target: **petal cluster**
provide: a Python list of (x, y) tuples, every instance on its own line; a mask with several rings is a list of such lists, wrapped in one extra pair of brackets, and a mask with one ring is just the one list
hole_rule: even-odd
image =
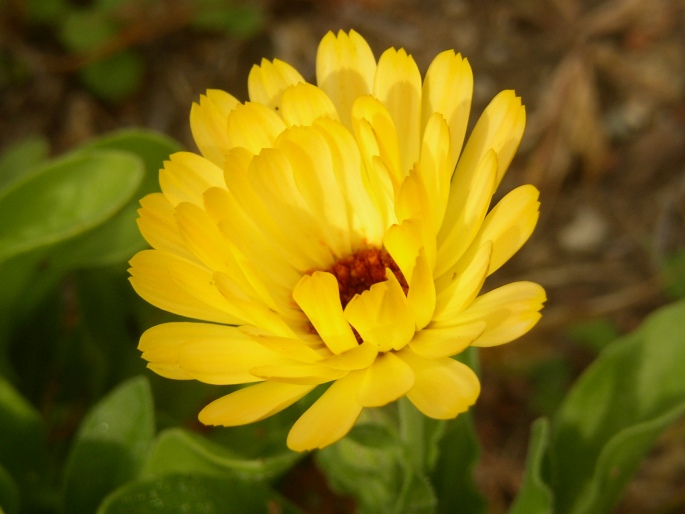
[[(252, 384), (211, 403), (199, 414), (203, 424), (233, 426), (261, 420), (293, 404), (322, 383), (331, 385), (297, 421), (288, 435), (288, 447), (298, 451), (324, 447), (346, 435), (364, 407), (379, 407), (405, 396), (425, 415), (438, 419), (453, 418), (475, 402), (481, 386), (473, 371), (452, 357), (470, 346), (495, 346), (524, 335), (538, 321), (546, 293), (537, 283), (517, 282), (480, 294), (485, 279), (505, 263), (530, 237), (538, 218), (538, 191), (528, 184), (512, 190), (491, 208), (492, 197), (518, 147), (525, 125), (525, 109), (512, 91), (502, 91), (489, 104), (464, 143), (474, 83), (469, 63), (451, 50), (438, 54), (423, 79), (413, 58), (403, 50), (388, 49), (377, 61), (365, 40), (353, 31), (326, 34), (318, 48), (315, 85), (307, 82), (293, 67), (279, 60), (263, 60), (248, 77), (249, 102), (242, 103), (226, 92), (210, 89), (191, 110), (190, 126), (201, 155), (185, 152), (173, 154), (160, 172), (161, 191), (141, 199), (139, 228), (153, 249), (142, 251), (131, 260), (131, 284), (142, 297), (159, 308), (199, 321), (162, 324), (145, 332), (139, 346), (151, 370), (171, 379), (193, 379), (215, 384)], [(348, 299), (336, 264), (368, 251), (394, 262), (392, 268), (381, 264), (372, 283)]]

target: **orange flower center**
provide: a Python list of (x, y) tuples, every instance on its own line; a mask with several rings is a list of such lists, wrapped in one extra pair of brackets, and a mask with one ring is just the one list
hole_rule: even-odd
[(375, 284), (386, 280), (386, 267), (392, 271), (407, 295), (408, 285), (405, 278), (398, 266), (387, 251), (382, 248), (365, 248), (335, 262), (331, 268), (326, 271), (332, 274), (337, 278), (341, 301), (343, 309), (356, 294), (361, 294)]

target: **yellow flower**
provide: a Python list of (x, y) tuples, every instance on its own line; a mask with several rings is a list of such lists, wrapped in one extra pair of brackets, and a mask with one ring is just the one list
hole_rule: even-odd
[(519, 144), (525, 125), (525, 109), (512, 91), (503, 91), (490, 102), (463, 148), (474, 82), (468, 61), (452, 51), (441, 52), (433, 61), (423, 80), (413, 58), (403, 50), (388, 49), (377, 62), (365, 40), (355, 32), (325, 35), (317, 51), (315, 87), (286, 62), (265, 60), (248, 75), (249, 102), (241, 103), (226, 92), (210, 89), (191, 110), (191, 129), (202, 156), (185, 152), (173, 154), (160, 172), (161, 191), (141, 199), (139, 228), (153, 249), (142, 251), (131, 260), (131, 283), (140, 296), (161, 309), (206, 322), (168, 323), (151, 328), (142, 336), (139, 347), (151, 370), (170, 379), (194, 379), (213, 384), (253, 384), (214, 401), (198, 414), (204, 424), (234, 426), (261, 420), (288, 407), (322, 383), (332, 384), (292, 427), (286, 443), (295, 451), (326, 447), (346, 435), (364, 408), (382, 406), (405, 396), (425, 415), (439, 419), (453, 418), (473, 405), (481, 389), (473, 370), (451, 358), (470, 346), (486, 347), (506, 343), (524, 334), (538, 321), (546, 293), (537, 283), (515, 282), (478, 296), (484, 280), (516, 253), (532, 233), (538, 217), (538, 192), (531, 184), (516, 188), (489, 210), (491, 199)]

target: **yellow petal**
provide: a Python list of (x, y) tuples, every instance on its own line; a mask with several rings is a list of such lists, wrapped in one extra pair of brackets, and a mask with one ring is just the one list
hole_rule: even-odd
[(408, 303), (413, 312), (417, 331), (422, 329), (432, 320), (436, 302), (436, 291), (430, 264), (424, 248), (421, 248), (416, 260), (415, 266), (412, 275), (407, 296)]
[(296, 84), (306, 82), (300, 74), (294, 67), (278, 59), (276, 59), (272, 62), (262, 58), (261, 65), (254, 65), (251, 70), (248, 76), (248, 91), (249, 97), (252, 102), (257, 102), (267, 106), (275, 111), (279, 111), (281, 97), (284, 91), (289, 87)]
[(296, 252), (308, 263), (307, 269), (327, 269), (334, 261), (331, 249), (325, 244), (326, 238), (312, 210), (300, 193), (294, 178), (292, 166), (284, 152), (273, 148), (267, 148), (254, 157), (250, 165), (249, 174), (250, 181), (274, 223), (285, 238), (290, 241), (291, 251)]
[(421, 93), (422, 89), (420, 72), (413, 58), (402, 49), (398, 50), (392, 48), (385, 51), (381, 56), (378, 63), (374, 85), (374, 96), (380, 100), (387, 108), (396, 128), (400, 151), (400, 163), (401, 169), (407, 171), (413, 167), (419, 156)]
[(411, 339), (415, 330), (415, 321), (407, 300), (401, 286), (391, 271), (386, 269), (387, 280), (372, 285), (370, 289), (352, 298), (346, 307), (344, 312), (346, 320), (355, 328), (364, 341), (369, 341), (375, 344), (381, 352), (386, 352), (392, 349), (398, 350), (405, 346)]
[(422, 127), (427, 127), (429, 118), (439, 112), (446, 121), (449, 128), (449, 133), (451, 153), (449, 164), (450, 173), (454, 168), (462, 147), (468, 122), (473, 90), (473, 74), (468, 61), (452, 50), (447, 50), (437, 55), (429, 67), (424, 80), (422, 96)]
[(214, 272), (212, 276), (212, 280), (216, 288), (225, 299), (226, 303), (230, 305), (233, 312), (242, 319), (244, 320), (245, 324), (252, 324), (265, 330), (276, 336), (287, 337), (293, 337), (296, 335), (283, 318), (272, 308), (267, 304), (251, 297), (247, 296), (231, 277), (221, 272)]
[(169, 161), (165, 161), (164, 167), (159, 174), (159, 180), (162, 191), (173, 207), (182, 202), (190, 202), (202, 206), (202, 194), (211, 187), (225, 187), (222, 170), (210, 161), (198, 155), (187, 152), (177, 152), (170, 156)]
[(315, 385), (301, 385), (271, 382), (265, 382), (244, 388), (216, 400), (205, 407), (199, 414), (199, 420), (206, 425), (238, 426), (262, 420), (285, 409), (303, 397), (313, 389)]
[(316, 60), (316, 70), (317, 84), (329, 96), (336, 108), (342, 122), (347, 128), (351, 129), (351, 109), (356, 98), (371, 93), (376, 70), (376, 62), (372, 51), (364, 39), (352, 29), (348, 34), (342, 31), (338, 32), (337, 37), (331, 31), (325, 35), (318, 48)]
[(453, 181), (450, 190), (447, 208), (441, 229), (438, 235), (438, 246), (435, 272), (435, 276), (439, 277), (451, 270), (471, 244), (479, 230), (484, 219), (493, 194), (497, 170), (497, 159), (495, 153), (492, 151), (485, 154), (476, 171), (470, 176), (472, 183), (455, 188), (455, 181)]
[(250, 373), (265, 380), (297, 384), (320, 384), (332, 381), (340, 378), (346, 375), (348, 371), (334, 369), (318, 364), (296, 364), (292, 365), (276, 365), (258, 366), (251, 369)]
[(316, 341), (311, 341), (307, 345), (303, 340), (305, 336), (301, 335), (297, 338), (276, 337), (265, 331), (253, 326), (243, 326), (238, 329), (249, 336), (255, 341), (270, 350), (298, 361), (310, 364), (322, 361), (324, 357), (322, 356), (323, 352), (316, 351), (325, 348), (322, 342), (317, 336), (313, 335), (310, 337)]
[(280, 288), (280, 294), (287, 294), (288, 300), (293, 286), (301, 276), (288, 260), (287, 255), (272, 239), (265, 236), (263, 225), (258, 225), (242, 208), (233, 193), (221, 188), (210, 188), (204, 195), (206, 212), (217, 222), (218, 230), (232, 243), (255, 269), (260, 271), (270, 284), (274, 297), (278, 297)]
[(130, 282), (140, 296), (153, 305), (163, 310), (186, 317), (226, 324), (240, 324), (244, 321), (235, 315), (231, 307), (213, 286), (210, 272), (175, 255), (157, 250), (148, 250), (137, 253), (130, 262)]
[(465, 411), (474, 404), (480, 392), (480, 384), (476, 375), (468, 366), (451, 358), (425, 359), (407, 349), (398, 355), (415, 371), (415, 381), (414, 385), (407, 394), (410, 401), (425, 415), (435, 419), (450, 419)]
[(187, 249), (185, 241), (180, 232), (176, 221), (174, 208), (162, 193), (151, 193), (140, 200), (141, 207), (138, 211), (140, 217), (137, 222), (142, 235), (153, 248), (174, 253), (192, 261), (197, 261), (196, 257)]
[[(288, 235), (283, 232), (272, 218), (266, 206), (253, 187), (250, 168), (254, 156), (247, 150), (243, 148), (233, 148), (227, 156), (225, 175), (225, 179), (232, 197), (244, 214), (235, 217), (237, 212), (226, 218), (219, 224), (223, 232), (238, 244), (237, 238), (244, 237), (244, 241), (255, 239), (255, 234), (262, 235), (258, 239), (264, 241), (268, 249), (273, 245), (278, 251), (265, 250), (261, 258), (280, 258), (298, 271), (296, 279), (289, 282), (291, 288), (302, 273), (312, 269), (312, 259), (307, 255), (302, 253), (299, 248)], [(212, 211), (220, 216), (221, 204), (212, 206)]]
[(326, 117), (334, 120), (338, 120), (338, 114), (330, 98), (320, 89), (312, 84), (301, 83), (287, 88), (283, 93), (281, 104), (281, 115), (287, 126), (300, 125), (309, 126), (318, 118)]
[[(476, 298), (470, 306), (453, 319), (450, 323), (459, 324), (470, 323), (476, 321), (484, 321), (488, 324), (484, 333), (472, 345), (481, 347), (500, 345), (511, 341), (523, 335), (533, 327), (541, 317), (540, 312), (546, 299), (545, 291), (540, 285), (530, 282), (514, 282), (498, 288)], [(447, 325), (449, 323), (439, 324), (435, 326)]]
[(390, 172), (389, 176), (394, 188), (398, 187), (410, 168), (403, 168), (400, 159), (400, 145), (395, 125), (390, 113), (385, 105), (375, 97), (366, 95), (357, 99), (353, 105), (352, 112), (352, 122), (355, 135), (364, 161), (367, 169), (373, 169), (372, 162), (375, 157), (380, 157)]
[[(396, 195), (395, 202), (395, 211), (398, 221), (409, 219), (423, 220), (432, 227), (431, 222), (431, 201), (422, 178), (419, 164), (416, 164), (409, 172), (408, 176), (402, 182)], [(434, 232), (430, 235), (434, 238)]]
[(454, 187), (458, 188), (471, 181), (469, 176), (476, 168), (488, 151), (492, 150), (497, 154), (498, 166), (495, 187), (499, 184), (507, 169), (520, 143), (524, 131), (526, 119), (525, 110), (521, 103), (521, 99), (510, 89), (499, 93), (490, 103), (482, 114), (472, 132), (457, 165), (455, 172)]
[(438, 283), (438, 295), (433, 320), (438, 321), (449, 321), (470, 304), (480, 291), (487, 276), (492, 252), (492, 241), (486, 241), (478, 250), (466, 268), (461, 274), (456, 272), (444, 276)]
[(533, 185), (523, 185), (509, 192), (488, 214), (471, 246), (454, 268), (462, 268), (464, 264), (471, 261), (482, 244), (487, 241), (492, 241), (493, 247), (488, 271), (488, 275), (492, 274), (511, 258), (523, 245), (531, 235), (539, 217), (539, 192)]
[(187, 323), (181, 322), (158, 325), (146, 331), (141, 338), (139, 348), (143, 353), (142, 357), (154, 365), (176, 366), (190, 377), (210, 384), (238, 384), (258, 381), (260, 379), (248, 371), (258, 365), (285, 365), (292, 364), (291, 360), (260, 345), (234, 327), (199, 323)]
[(209, 215), (202, 209), (190, 203), (180, 203), (176, 209), (176, 216), (180, 230), (186, 241), (187, 246), (200, 261), (212, 271), (222, 273), (241, 291), (241, 295), (254, 302), (263, 304), (273, 311), (284, 313), (290, 309), (285, 305), (278, 304), (271, 295), (271, 291), (275, 289), (275, 285), (265, 280), (264, 275), (256, 271), (251, 263), (242, 256), (235, 246), (223, 235)]
[(373, 363), (378, 354), (378, 348), (374, 343), (367, 341), (348, 351), (340, 355), (335, 355), (326, 359), (325, 363), (328, 367), (345, 370), (358, 370), (365, 369)]
[(295, 287), (292, 293), (293, 298), (307, 316), (319, 335), (334, 354), (339, 355), (357, 346), (357, 342), (351, 327), (345, 319), (341, 303), (338, 282), (336, 278), (331, 273), (317, 271), (310, 275), (304, 275)]
[(227, 133), (230, 147), (243, 147), (253, 154), (257, 154), (264, 148), (271, 147), (279, 134), (285, 129), (285, 125), (281, 118), (274, 111), (262, 104), (254, 103), (239, 104), (229, 115), (227, 125)]
[(440, 113), (435, 113), (428, 119), (423, 136), (419, 166), (417, 170), (420, 174), (422, 186), (428, 198), (429, 214), (426, 220), (431, 229), (430, 233), (433, 238), (438, 234), (443, 221), (449, 195), (450, 183), (454, 169), (454, 152), (451, 148), (450, 143), (451, 132), (445, 120)]
[(295, 451), (305, 451), (328, 446), (345, 436), (355, 423), (362, 409), (356, 398), (364, 372), (351, 372), (345, 377), (334, 382), (328, 389), (297, 421), (288, 434), (287, 443), (288, 447)]
[(327, 119), (319, 119), (314, 123), (314, 127), (326, 140), (330, 151), (333, 170), (337, 183), (337, 187), (343, 199), (347, 204), (345, 211), (348, 217), (349, 235), (351, 247), (358, 248), (364, 243), (372, 246), (379, 244), (385, 227), (365, 182), (359, 149), (351, 132), (335, 121)]
[(162, 377), (177, 380), (191, 380), (195, 378), (190, 375), (181, 369), (175, 364), (156, 364), (148, 363), (147, 368)]
[(290, 161), (294, 181), (303, 200), (321, 227), (321, 231), (327, 244), (338, 258), (352, 254), (349, 235), (350, 230), (348, 222), (348, 206), (339, 189), (330, 148), (326, 139), (319, 131), (311, 127), (290, 127), (277, 139), (276, 148), (282, 151)]
[(241, 272), (236, 260), (232, 246), (223, 236), (209, 216), (203, 209), (194, 204), (184, 202), (177, 205), (175, 210), (178, 227), (185, 241), (186, 246), (196, 258), (211, 270), (222, 271), (236, 277), (240, 276), (241, 283), (248, 291), (251, 289)]
[(385, 234), (383, 243), (385, 248), (398, 266), (407, 282), (411, 282), (414, 269), (419, 252), (423, 245), (424, 238), (422, 221), (418, 219), (406, 219), (399, 224), (396, 224), (389, 227)]
[(199, 104), (193, 103), (190, 116), (191, 133), (202, 155), (219, 167), (223, 167), (224, 156), (230, 147), (227, 135), (227, 123), (228, 115), (239, 103), (235, 97), (221, 90), (207, 90), (206, 95), (201, 95)]
[(414, 383), (414, 374), (412, 370), (406, 363), (391, 352), (379, 356), (372, 365), (366, 371), (357, 396), (358, 402), (364, 407), (378, 407), (383, 406), (405, 395)]
[(410, 342), (409, 346), (414, 353), (423, 357), (431, 359), (445, 357), (450, 357), (459, 354), (464, 350), (486, 330), (487, 323), (483, 321), (477, 321), (448, 328), (437, 329), (428, 327), (418, 332)]

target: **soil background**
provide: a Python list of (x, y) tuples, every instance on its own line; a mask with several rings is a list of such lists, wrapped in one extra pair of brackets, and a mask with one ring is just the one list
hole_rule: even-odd
[[(685, 249), (685, 0), (427, 0), (305, 1), (265, 0), (251, 4), (264, 13), (259, 31), (245, 38), (190, 29), (187, 22), (192, 2), (159, 0), (154, 10), (127, 13), (137, 29), (123, 34), (117, 48), (136, 47), (146, 59), (144, 81), (136, 93), (117, 103), (101, 101), (82, 86), (76, 75), (84, 60), (61, 49), (48, 30), (26, 24), (22, 0), (0, 2), (0, 43), (5, 54), (24, 69), (21, 79), (0, 75), (0, 151), (25, 137), (38, 134), (48, 137), (54, 156), (72, 149), (93, 136), (124, 127), (147, 127), (168, 134), (194, 150), (188, 124), (189, 107), (207, 88), (223, 88), (243, 100), (247, 99), (246, 81), (250, 67), (262, 58), (278, 57), (294, 65), (312, 82), (317, 43), (327, 31), (354, 28), (368, 40), (377, 57), (389, 46), (403, 47), (414, 56), (423, 74), (435, 54), (451, 47), (468, 58), (474, 70), (475, 87), (471, 127), (489, 100), (501, 89), (515, 89), (527, 107), (528, 124), (522, 146), (499, 190), (505, 192), (523, 183), (533, 183), (541, 190), (542, 214), (534, 237), (497, 275), (491, 287), (514, 280), (532, 280), (545, 286), (549, 298), (542, 321), (530, 334), (515, 343), (481, 351), (483, 393), (474, 411), (483, 454), (475, 475), (493, 513), (504, 512), (520, 486), (531, 421), (542, 415), (553, 413), (564, 392), (596, 355), (597, 332), (625, 333), (637, 327), (648, 313), (672, 300), (666, 292), (662, 268), (669, 257)], [(685, 513), (685, 424), (682, 420), (664, 433), (630, 484), (616, 513)], [(295, 470), (286, 489), (306, 508), (310, 496), (327, 499), (314, 512), (353, 512), (353, 504), (327, 492), (312, 463)]]

